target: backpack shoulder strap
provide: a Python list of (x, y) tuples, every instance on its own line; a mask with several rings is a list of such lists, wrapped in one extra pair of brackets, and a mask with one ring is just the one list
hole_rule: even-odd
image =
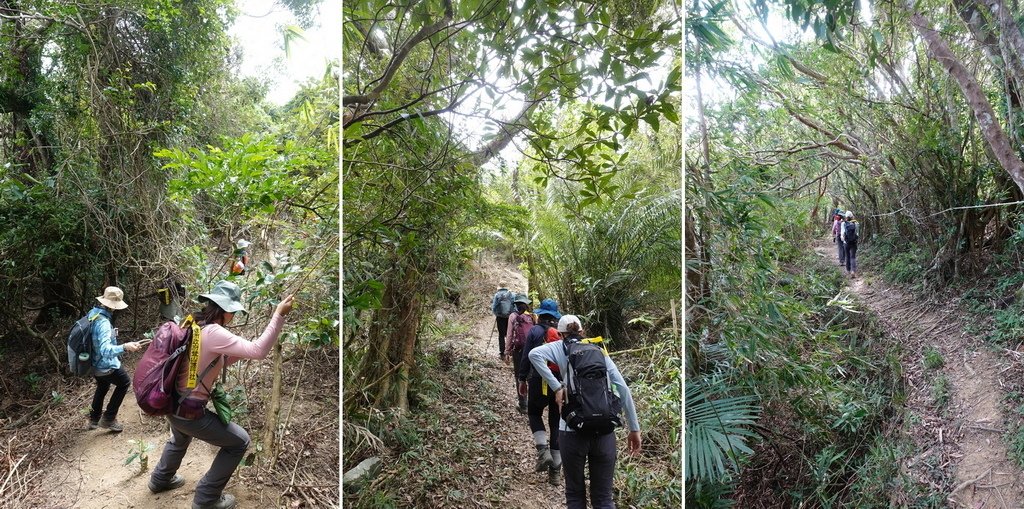
[[(221, 355), (212, 360), (210, 364), (205, 367), (199, 376), (199, 384), (203, 386), (207, 391), (208, 394), (212, 393), (210, 389), (203, 381), (208, 372), (225, 356)], [(180, 397), (177, 404), (181, 404), (185, 399), (191, 395), (195, 388), (187, 389)]]

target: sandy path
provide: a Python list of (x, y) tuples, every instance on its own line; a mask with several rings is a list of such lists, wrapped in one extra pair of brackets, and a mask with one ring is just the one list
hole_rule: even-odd
[(494, 318), (490, 311), (490, 300), (500, 283), (517, 292), (525, 291), (527, 284), (524, 275), (508, 264), (487, 258), (481, 263), (477, 278), (470, 286), (481, 295), (472, 295), (473, 299), (480, 299), (485, 290), (491, 292), (485, 296), (486, 303), (469, 308), (472, 315), (462, 317), (474, 324), (470, 332), (473, 336), (471, 354), (478, 359), (482, 376), (495, 386), (498, 392), (508, 404), (494, 410), (508, 426), (500, 426), (502, 432), (494, 437), (501, 450), (515, 451), (508, 455), (497, 455), (491, 458), (496, 471), (510, 471), (518, 473), (521, 482), (512, 483), (510, 490), (496, 507), (516, 509), (556, 509), (565, 507), (564, 481), (557, 487), (547, 483), (547, 473), (534, 472), (536, 453), (526, 415), (518, 414), (511, 366), (500, 362), (498, 355), (498, 343)]
[[(849, 281), (846, 289), (880, 317), (886, 329), (905, 345), (904, 369), (908, 387), (908, 408), (922, 417), (921, 428), (913, 431), (925, 435), (933, 447), (923, 452), (953, 465), (957, 484), (948, 501), (955, 507), (984, 508), (1024, 508), (1024, 478), (1019, 467), (1008, 456), (1003, 436), (1004, 419), (999, 403), (1003, 395), (1000, 373), (1009, 365), (979, 338), (966, 334), (963, 329), (964, 323), (953, 301), (939, 305), (921, 302), (913, 296), (883, 282), (869, 271)], [(932, 405), (932, 383), (940, 373), (949, 379), (950, 397), (946, 412)], [(921, 366), (923, 352), (926, 347), (936, 348), (946, 363), (937, 371), (924, 370)], [(838, 264), (833, 243), (820, 242), (813, 247), (818, 254)], [(915, 469), (915, 458), (904, 468)]]
[[(122, 433), (112, 433), (101, 428), (93, 431), (86, 430), (84, 417), (75, 445), (61, 457), (54, 458), (43, 479), (43, 485), (48, 487), (47, 497), (41, 501), (26, 501), (24, 507), (41, 508), (110, 509), (167, 509), (190, 508), (196, 483), (205, 474), (218, 449), (198, 440), (193, 440), (178, 472), (185, 477), (187, 483), (183, 487), (156, 495), (149, 492), (147, 485), (149, 474), (158, 461), (166, 441), (171, 436), (165, 419), (146, 416), (137, 405), (133, 394), (130, 390), (120, 410), (118, 418), (126, 427)], [(255, 508), (276, 507), (277, 494), (267, 491), (274, 489), (269, 486), (262, 487), (256, 492), (239, 480), (237, 471), (225, 490), (238, 498), (240, 508)], [(138, 459), (128, 465), (124, 464), (136, 439), (141, 439), (154, 447), (149, 451), (149, 471), (141, 474)]]

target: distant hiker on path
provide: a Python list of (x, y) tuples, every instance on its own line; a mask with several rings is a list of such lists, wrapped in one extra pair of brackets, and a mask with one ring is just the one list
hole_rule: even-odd
[(859, 223), (855, 220), (853, 212), (848, 210), (845, 214), (845, 219), (841, 231), (841, 239), (845, 246), (845, 251), (846, 273), (855, 278), (857, 267), (856, 260), (860, 227)]
[(293, 296), (289, 295), (278, 304), (267, 326), (259, 338), (251, 342), (225, 329), (236, 313), (245, 312), (239, 287), (229, 281), (220, 281), (210, 292), (199, 296), (199, 300), (206, 303), (205, 308), (195, 317), (201, 328), (201, 336), (198, 366), (204, 366), (205, 376), (197, 377), (186, 362), (178, 375), (177, 388), (180, 393), (186, 393), (191, 377), (194, 389), (173, 414), (167, 417), (171, 428), (171, 435), (152, 474), (148, 485), (151, 492), (158, 493), (180, 487), (184, 484), (184, 477), (177, 472), (193, 438), (197, 438), (220, 448), (210, 468), (197, 484), (192, 509), (230, 509), (236, 506), (235, 496), (222, 492), (249, 447), (250, 438), (245, 429), (233, 422), (224, 422), (218, 414), (206, 408), (212, 392), (215, 396), (221, 392), (210, 388), (225, 367), (242, 359), (264, 359), (277, 341), (283, 327), (285, 317), (293, 307)]
[[(586, 509), (585, 466), (589, 463), (590, 499), (593, 509), (614, 509), (613, 492), (613, 481), (617, 450), (614, 429), (619, 423), (618, 414), (625, 409), (629, 431), (627, 440), (630, 454), (639, 453), (641, 446), (641, 433), (631, 393), (613, 360), (599, 347), (583, 340), (583, 328), (577, 316), (564, 314), (559, 321), (558, 330), (563, 332), (563, 341), (541, 346), (532, 350), (528, 357), (532, 365), (555, 391), (555, 399), (561, 410), (562, 417), (559, 423), (559, 436), (566, 482), (565, 487), (567, 509)], [(561, 380), (548, 369), (549, 362), (557, 365), (562, 374)]]
[[(558, 311), (557, 302), (552, 299), (544, 299), (539, 308), (533, 310), (539, 323), (530, 329), (523, 352), (523, 358), (519, 371), (519, 396), (527, 395), (529, 425), (537, 452), (536, 472), (548, 471), (549, 483), (559, 484), (559, 468), (562, 462), (559, 445), (559, 436), (557, 432), (559, 420), (558, 411), (550, 381), (544, 381), (531, 363), (527, 361), (531, 351), (551, 340), (561, 340), (555, 328), (561, 315)], [(550, 430), (550, 445), (548, 433), (545, 429), (543, 414), (545, 407), (548, 411), (548, 430)], [(558, 367), (553, 365), (555, 373), (551, 374), (552, 379), (558, 379)], [(553, 370), (545, 366), (550, 374)]]
[(845, 244), (841, 238), (841, 229), (843, 225), (843, 218), (842, 211), (837, 208), (834, 212), (833, 217), (832, 232), (833, 242), (837, 244), (837, 248), (840, 266), (844, 265), (845, 261), (845, 250), (846, 252)]
[(231, 271), (232, 274), (239, 275), (245, 275), (248, 271), (250, 262), (249, 258), (248, 249), (252, 244), (247, 240), (243, 239), (239, 239), (236, 243), (233, 255), (233, 261)]
[(159, 305), (159, 314), (161, 322), (172, 321), (176, 323), (181, 321), (183, 317), (183, 310), (181, 302), (186, 296), (185, 289), (183, 285), (174, 278), (169, 277), (164, 279), (160, 287), (154, 292), (141, 298), (157, 298)]
[(508, 327), (508, 318), (515, 308), (514, 303), (516, 296), (515, 294), (502, 285), (494, 295), (492, 301), (491, 309), (496, 318), (496, 325), (498, 334), (499, 348), (499, 356), (502, 361), (506, 361), (505, 349), (506, 345), (505, 341)]
[[(516, 310), (509, 316), (506, 337), (508, 341), (507, 350), (511, 353), (513, 372), (513, 381), (517, 382), (522, 359), (522, 355), (529, 332), (536, 323), (535, 316), (529, 312), (529, 307), (532, 301), (526, 294), (518, 294), (515, 300)], [(526, 394), (520, 394), (517, 389), (518, 409), (521, 414), (526, 414), (528, 410)]]
[[(93, 362), (94, 371), (93, 375), (97, 383), (89, 417), (88, 429), (92, 430), (98, 427), (115, 432), (123, 431), (123, 425), (116, 420), (119, 409), (132, 381), (126, 371), (122, 369), (119, 357), (125, 351), (134, 352), (140, 349), (139, 342), (131, 342), (121, 345), (117, 345), (117, 330), (113, 325), (115, 311), (126, 309), (128, 305), (123, 299), (123, 292), (119, 287), (112, 286), (105, 289), (103, 295), (95, 298), (99, 303), (87, 315), (92, 324), (92, 336), (95, 355)], [(104, 413), (103, 404), (111, 385), (116, 386)]]

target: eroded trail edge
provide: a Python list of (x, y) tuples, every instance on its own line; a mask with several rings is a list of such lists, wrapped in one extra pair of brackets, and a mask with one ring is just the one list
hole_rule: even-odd
[[(903, 461), (902, 470), (920, 481), (947, 492), (949, 503), (955, 506), (977, 508), (1024, 507), (1024, 480), (1020, 469), (1010, 457), (1004, 439), (1004, 417), (1000, 403), (1003, 396), (1003, 376), (1011, 376), (1010, 364), (980, 337), (964, 332), (964, 321), (955, 301), (927, 302), (883, 281), (873, 273), (867, 271), (858, 278), (849, 280), (844, 290), (879, 317), (885, 329), (902, 347), (902, 361), (907, 390), (907, 425), (903, 427), (917, 446), (917, 454)], [(924, 352), (934, 348), (945, 362), (940, 368), (928, 369), (923, 364)], [(955, 485), (943, 487), (935, 485), (936, 469), (950, 471), (955, 479)], [(818, 254), (837, 263), (832, 243), (820, 242), (813, 247)], [(943, 385), (948, 388), (948, 401), (945, 405), (938, 403), (936, 395)]]

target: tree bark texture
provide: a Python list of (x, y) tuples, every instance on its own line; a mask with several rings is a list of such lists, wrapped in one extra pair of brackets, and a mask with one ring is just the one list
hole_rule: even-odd
[(1019, 188), (1024, 192), (1024, 164), (1017, 155), (1008, 137), (998, 122), (997, 117), (978, 82), (963, 63), (955, 56), (947, 44), (924, 16), (913, 10), (913, 3), (907, 3), (907, 9), (910, 13), (911, 24), (925, 41), (930, 54), (954, 79), (958, 84), (973, 113), (983, 137), (1002, 168), (1008, 173)]

